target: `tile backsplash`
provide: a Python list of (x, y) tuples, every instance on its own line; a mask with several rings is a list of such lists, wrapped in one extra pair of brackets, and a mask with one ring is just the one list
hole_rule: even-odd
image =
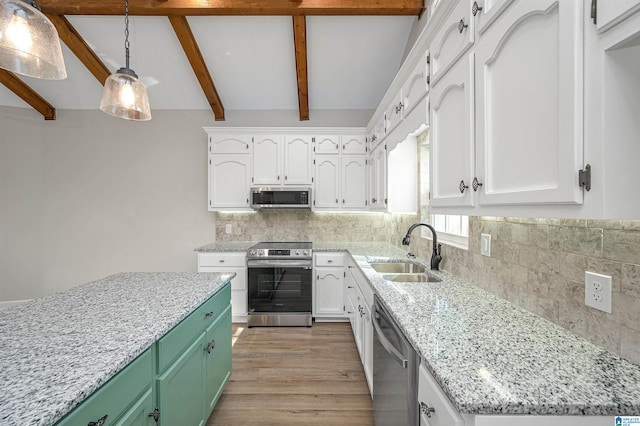
[[(640, 365), (640, 221), (602, 221), (492, 217), (469, 217), (469, 249), (464, 249), (443, 243), (441, 268), (569, 330)], [(252, 213), (217, 213), (216, 234), (217, 241), (248, 240), (256, 241), (279, 240), (342, 241), (384, 241), (401, 247), (401, 239), (410, 225), (418, 220), (418, 216), (377, 213), (323, 213), (293, 210), (275, 210)], [(584, 304), (584, 271), (589, 271), (612, 276), (613, 309), (611, 315), (588, 307)], [(427, 263), (431, 253), (431, 242), (418, 237), (416, 230), (410, 250)], [(490, 234), (492, 238), (491, 258), (480, 255), (480, 234)], [(227, 234), (224, 227), (231, 223), (232, 233)]]

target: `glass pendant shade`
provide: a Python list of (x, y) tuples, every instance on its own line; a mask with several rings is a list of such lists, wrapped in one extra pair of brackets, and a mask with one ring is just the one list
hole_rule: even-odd
[(132, 70), (127, 68), (120, 68), (116, 73), (109, 76), (105, 82), (100, 106), (100, 110), (115, 117), (138, 121), (146, 121), (151, 119), (151, 114), (147, 92), (145, 87)]
[(40, 10), (35, 2), (16, 0), (0, 0), (0, 67), (18, 74), (42, 79), (59, 80), (66, 78), (67, 74), (65, 67), (58, 34), (54, 26)]

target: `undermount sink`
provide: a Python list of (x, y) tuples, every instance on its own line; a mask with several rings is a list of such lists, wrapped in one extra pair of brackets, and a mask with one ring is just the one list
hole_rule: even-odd
[(406, 273), (402, 274), (386, 274), (382, 276), (385, 280), (395, 282), (439, 282), (442, 280), (439, 278), (428, 274), (422, 273)]
[(370, 263), (371, 266), (376, 272), (388, 274), (422, 274), (426, 272), (426, 270), (423, 266), (416, 264), (408, 262), (379, 262), (377, 263)]

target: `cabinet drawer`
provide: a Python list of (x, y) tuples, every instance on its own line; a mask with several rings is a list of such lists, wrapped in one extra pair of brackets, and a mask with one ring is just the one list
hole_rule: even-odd
[(317, 253), (313, 256), (315, 256), (315, 266), (344, 266), (344, 253)]
[[(436, 426), (444, 425), (451, 426), (464, 426), (464, 421), (430, 373), (426, 369), (422, 363), (419, 369), (419, 380), (418, 401), (420, 409), (421, 425)], [(429, 416), (425, 414), (431, 411)]]
[(161, 372), (179, 355), (183, 352), (185, 347), (204, 330), (217, 319), (220, 314), (230, 305), (231, 293), (231, 287), (228, 283), (217, 293), (176, 326), (158, 341), (158, 371)]
[(134, 403), (138, 401), (140, 395), (147, 389), (151, 387), (153, 375), (153, 346), (152, 346), (91, 395), (57, 424), (59, 426), (84, 426), (92, 422), (97, 422), (106, 415), (104, 426), (112, 425)]
[(198, 253), (198, 267), (224, 267), (228, 266), (233, 267), (246, 267), (246, 253)]

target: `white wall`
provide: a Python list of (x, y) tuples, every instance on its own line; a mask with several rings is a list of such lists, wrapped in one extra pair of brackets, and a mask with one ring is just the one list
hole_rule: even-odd
[(44, 121), (41, 116), (28, 109), (0, 107), (0, 301), (35, 298), (122, 271), (196, 271), (196, 257), (192, 249), (215, 239), (215, 216), (207, 210), (207, 140), (202, 127), (212, 125), (213, 117), (209, 111), (154, 111), (153, 121), (137, 123), (116, 119), (98, 111), (58, 111), (57, 121)]

